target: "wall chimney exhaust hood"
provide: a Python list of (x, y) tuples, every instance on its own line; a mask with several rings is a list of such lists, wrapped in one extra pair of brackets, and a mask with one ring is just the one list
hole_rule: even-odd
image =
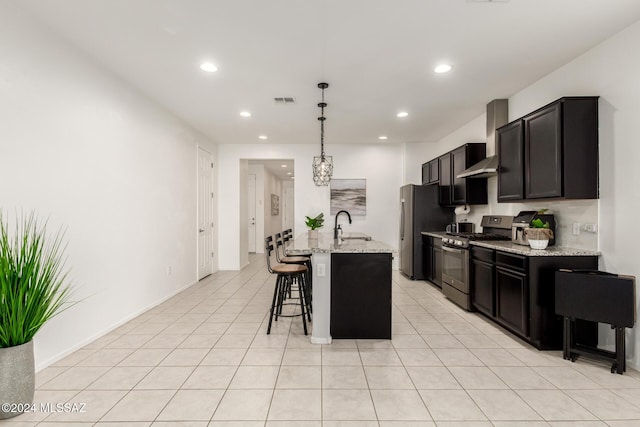
[[(496, 99), (487, 104), (486, 116), (487, 120), (486, 130), (487, 134), (487, 145), (493, 146), (493, 152), (497, 153), (495, 129), (508, 123), (508, 99)], [(457, 175), (457, 178), (482, 178), (497, 175), (498, 161), (497, 155), (493, 155), (482, 160)]]

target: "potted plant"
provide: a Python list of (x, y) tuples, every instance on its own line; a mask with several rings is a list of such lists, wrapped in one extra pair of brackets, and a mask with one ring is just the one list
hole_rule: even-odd
[(305, 223), (309, 229), (309, 233), (308, 238), (311, 239), (318, 239), (318, 233), (317, 229), (322, 227), (324, 222), (324, 214), (320, 212), (320, 214), (313, 218), (306, 216)]
[(525, 231), (529, 244), (532, 249), (545, 249), (548, 245), (549, 239), (553, 237), (553, 232), (550, 228), (549, 222), (543, 222), (541, 219), (537, 218), (530, 222), (530, 227)]
[(58, 232), (50, 241), (46, 234), (46, 224), (40, 225), (33, 213), (28, 216), (22, 215), (12, 230), (0, 211), (0, 403), (4, 404), (0, 410), (0, 419), (6, 419), (20, 414), (20, 409), (27, 409), (26, 404), (33, 403), (35, 384), (35, 371), (33, 347), (33, 337), (47, 321), (66, 308), (71, 289), (67, 284), (67, 272), (64, 268), (62, 233)]

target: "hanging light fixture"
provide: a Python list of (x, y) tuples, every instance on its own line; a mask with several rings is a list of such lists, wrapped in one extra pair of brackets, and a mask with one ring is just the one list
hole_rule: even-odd
[(324, 116), (324, 109), (327, 105), (324, 101), (324, 91), (329, 85), (326, 83), (319, 83), (318, 86), (322, 91), (322, 102), (318, 103), (318, 105), (321, 109), (321, 115), (318, 119), (321, 125), (320, 142), (321, 140), (321, 151), (320, 156), (314, 156), (313, 163), (313, 178), (316, 186), (328, 186), (331, 179), (333, 171), (333, 163), (332, 156), (326, 156), (324, 150), (324, 123), (326, 119)]

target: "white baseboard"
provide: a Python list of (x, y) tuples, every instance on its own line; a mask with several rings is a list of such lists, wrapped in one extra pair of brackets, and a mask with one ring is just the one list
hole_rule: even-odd
[(151, 304), (122, 319), (110, 326), (64, 351), (42, 362), (36, 364), (35, 370), (38, 372), (59, 361), (88, 344), (102, 337), (140, 315), (161, 304), (199, 282), (197, 280), (179, 288), (170, 294)]

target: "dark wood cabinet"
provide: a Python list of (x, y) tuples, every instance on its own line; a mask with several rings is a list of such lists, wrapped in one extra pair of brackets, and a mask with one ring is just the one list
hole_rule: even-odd
[(531, 114), (523, 119), (524, 127), (525, 155), (525, 197), (529, 199), (538, 198), (555, 198), (562, 197), (562, 173), (563, 165), (561, 117), (561, 103), (555, 103), (543, 109)]
[(439, 287), (442, 288), (442, 239), (434, 239), (433, 252), (432, 264), (433, 272), (431, 281)]
[(392, 278), (392, 253), (331, 253), (331, 312), (330, 329), (332, 338), (381, 339), (391, 339), (392, 303), (391, 296)]
[(422, 185), (426, 185), (429, 184), (429, 164), (428, 162), (422, 164)]
[[(562, 318), (555, 314), (555, 273), (559, 268), (597, 270), (597, 256), (525, 256), (487, 248), (471, 246), (471, 256), (470, 292), (473, 307), (483, 314), (540, 349), (560, 349), (562, 345)], [(586, 345), (595, 345), (597, 341), (597, 324), (590, 322), (576, 322), (576, 341)]]
[(426, 185), (438, 183), (440, 178), (439, 173), (439, 160), (434, 158), (432, 161), (426, 162), (422, 164), (422, 185)]
[(499, 164), (498, 177), (498, 202), (505, 202), (516, 201), (524, 199), (524, 147), (523, 128), (522, 121), (518, 120), (500, 128), (496, 132), (496, 136), (497, 152)]
[(453, 194), (452, 187), (451, 154), (452, 153), (447, 153), (438, 158), (439, 168), (439, 182), (438, 186), (439, 190), (439, 204), (447, 206), (452, 205), (452, 198)]
[(438, 159), (434, 159), (428, 162), (429, 166), (429, 182), (430, 184), (439, 182), (440, 177), (439, 172), (439, 161)]
[(442, 239), (424, 235), (422, 236), (423, 244), (423, 277), (433, 283), (438, 287), (442, 287)]
[(496, 267), (495, 277), (496, 301), (496, 309), (495, 316), (497, 321), (505, 326), (509, 329), (523, 336), (528, 336), (528, 286), (527, 275), (523, 272), (508, 269), (501, 267)]
[(470, 278), (472, 285), (470, 288), (470, 293), (471, 303), (474, 308), (490, 317), (495, 316), (495, 268), (494, 264), (495, 250), (474, 246), (470, 248), (471, 269), (470, 272)]
[(498, 201), (503, 202), (530, 199), (598, 199), (598, 97), (564, 97), (502, 127), (497, 130), (497, 149), (499, 158), (498, 183)]
[(487, 204), (487, 178), (458, 178), (456, 176), (472, 165), (478, 162), (486, 157), (486, 144), (482, 143), (469, 143), (439, 157), (439, 183), (440, 195), (439, 200), (441, 205), (452, 206), (471, 204)]

